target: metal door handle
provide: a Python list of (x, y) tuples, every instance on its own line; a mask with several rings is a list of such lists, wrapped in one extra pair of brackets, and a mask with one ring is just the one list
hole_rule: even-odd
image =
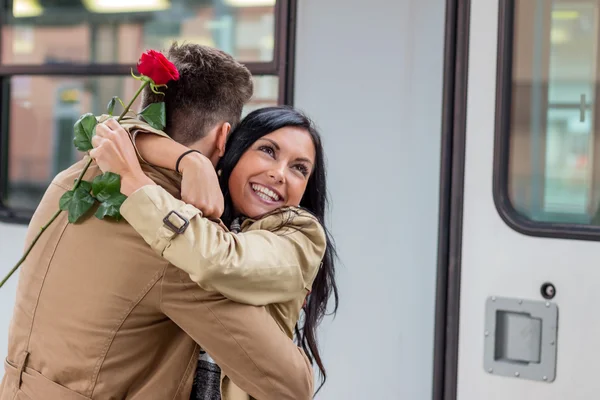
[(555, 303), (540, 301), (529, 301), (518, 299), (495, 297), (489, 297), (486, 302), (484, 364), (487, 373), (548, 382), (554, 381), (556, 373), (556, 359), (558, 316), (558, 307)]

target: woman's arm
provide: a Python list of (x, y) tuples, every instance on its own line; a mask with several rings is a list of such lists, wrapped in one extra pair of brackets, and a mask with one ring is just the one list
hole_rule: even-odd
[[(141, 187), (153, 183), (142, 171), (133, 145), (128, 132), (112, 118), (96, 126), (96, 134), (92, 140), (94, 148), (90, 153), (104, 172), (109, 171), (121, 175), (121, 191), (124, 195), (128, 196)], [(224, 208), (224, 200), (214, 167), (209, 159), (195, 152), (184, 155), (179, 165), (179, 169), (182, 174), (181, 185), (181, 198), (186, 202), (193, 205), (201, 210), (205, 216), (213, 218), (220, 218)], [(153, 132), (148, 134), (138, 135), (138, 147), (137, 151), (141, 158), (146, 157), (148, 162), (164, 168), (175, 168), (176, 161), (188, 148), (168, 138)]]
[[(185, 152), (191, 149), (169, 138), (156, 135), (152, 133), (146, 133), (142, 131), (137, 133), (134, 138), (134, 144), (143, 160), (152, 165), (175, 171), (177, 159)], [(183, 172), (185, 165), (195, 159), (199, 159), (204, 156), (198, 153), (194, 152), (183, 157), (180, 164), (179, 172)]]
[[(203, 217), (200, 211), (192, 206), (176, 199), (159, 186), (145, 186), (131, 195), (121, 207), (121, 214), (152, 248), (173, 264), (188, 273), (192, 279), (205, 289), (217, 291), (232, 300), (253, 305), (263, 305), (291, 300), (310, 289), (325, 252), (326, 240), (323, 229), (316, 219), (307, 212), (296, 209), (290, 209), (283, 213), (267, 217), (255, 223), (252, 230), (238, 234), (226, 232), (217, 225)], [(285, 227), (277, 232), (268, 231), (280, 226), (282, 222), (286, 222)]]
[[(162, 188), (154, 184), (142, 171), (128, 133), (118, 126), (111, 127), (105, 125), (97, 127), (97, 134), (92, 141), (94, 148), (90, 153), (102, 170), (120, 174), (122, 179), (122, 193), (130, 197), (123, 203), (120, 212), (154, 249), (174, 265), (185, 271), (204, 288), (217, 291), (235, 301), (255, 305), (263, 305), (290, 300), (309, 291), (327, 246), (323, 229), (316, 219), (307, 212), (289, 209), (284, 215), (280, 214), (267, 217), (253, 224), (250, 232), (235, 234), (226, 232), (216, 224), (205, 218), (200, 210), (191, 205), (176, 199)], [(275, 233), (269, 231), (278, 228), (283, 222), (287, 224)]]
[[(204, 216), (212, 218), (220, 218), (224, 210), (224, 199), (214, 167), (210, 160), (198, 152), (191, 152), (181, 158), (178, 168), (182, 175), (181, 186), (181, 199), (185, 202), (191, 204), (202, 211)], [(135, 144), (140, 154), (150, 164), (169, 169), (176, 170), (177, 159), (191, 149), (171, 139), (149, 133), (141, 133), (136, 134)]]

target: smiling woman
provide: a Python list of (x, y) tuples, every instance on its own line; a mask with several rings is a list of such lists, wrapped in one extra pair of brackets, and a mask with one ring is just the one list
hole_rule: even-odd
[(283, 127), (260, 138), (241, 156), (229, 179), (229, 190), (233, 205), (236, 213), (254, 218), (263, 215), (280, 207), (289, 205), (298, 206), (305, 191), (315, 158), (315, 145), (309, 132), (303, 128), (295, 127)]
[[(324, 157), (320, 137), (311, 120), (296, 110), (279, 107), (260, 109), (249, 114), (232, 133), (228, 145), (227, 150), (217, 166), (220, 174), (220, 182), (225, 198), (225, 211), (222, 218), (225, 223), (230, 223), (238, 214), (254, 217), (265, 214), (283, 206), (301, 206), (313, 211), (319, 202), (319, 187), (325, 185)], [(268, 199), (259, 199), (251, 185), (260, 185), (279, 197), (278, 201), (267, 194)]]
[[(337, 307), (337, 292), (334, 262), (335, 248), (323, 221), (327, 205), (324, 157), (321, 139), (311, 120), (301, 113), (289, 107), (272, 107), (255, 110), (243, 119), (230, 135), (227, 148), (217, 166), (225, 210), (220, 220), (232, 231), (222, 232), (206, 218), (202, 204), (187, 204), (182, 183), (182, 202), (152, 183), (141, 170), (128, 134), (124, 129), (113, 123), (114, 134), (105, 135), (97, 148), (101, 157), (98, 164), (102, 170), (120, 174), (130, 196), (121, 207), (121, 214), (139, 234), (160, 254), (175, 266), (183, 270), (203, 288), (220, 292), (234, 301), (270, 307), (271, 314), (291, 339), (295, 335), (299, 344), (316, 363), (325, 382), (326, 374), (317, 344), (316, 330), (325, 313), (329, 296), (334, 295), (334, 314)], [(135, 142), (145, 142), (138, 150), (144, 159), (160, 167), (172, 169), (177, 163), (177, 154), (189, 155), (190, 149), (153, 130), (144, 135), (135, 134)], [(156, 239), (165, 224), (179, 236), (184, 236), (186, 240), (178, 240), (176, 235), (167, 242)], [(202, 191), (209, 191), (214, 181), (208, 173), (206, 180), (196, 179), (192, 185)], [(195, 168), (211, 169), (213, 177), (217, 175), (208, 161)], [(302, 308), (304, 312), (304, 325), (297, 325)], [(184, 167), (182, 174), (185, 182), (190, 167)], [(201, 144), (190, 144), (191, 149)]]

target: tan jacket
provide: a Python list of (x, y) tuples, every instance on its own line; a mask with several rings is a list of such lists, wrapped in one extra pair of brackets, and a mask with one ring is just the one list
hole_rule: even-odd
[[(264, 305), (283, 331), (292, 339), (303, 302), (310, 289), (324, 254), (326, 244), (324, 232), (316, 219), (305, 211), (293, 208), (257, 221), (245, 220), (242, 226), (242, 233), (236, 234), (224, 230), (201, 216), (201, 211), (176, 199), (159, 186), (146, 186), (136, 192), (126, 200), (121, 209), (122, 214), (152, 247), (163, 257), (189, 274), (192, 280), (208, 291), (218, 291), (232, 300), (257, 306)], [(178, 234), (164, 226), (163, 219), (169, 214), (174, 227), (185, 229), (184, 233)], [(222, 392), (227, 393), (230, 389), (238, 392), (223, 373), (222, 378)], [(285, 228), (272, 231), (289, 220)], [(169, 213), (175, 210), (179, 215)]]
[[(126, 200), (121, 208), (122, 215), (157, 253), (190, 275), (191, 279), (207, 290), (220, 292), (231, 300), (257, 306), (265, 306), (283, 331), (292, 339), (301, 308), (317, 273), (326, 249), (326, 237), (322, 227), (316, 218), (306, 211), (291, 207), (259, 220), (247, 219), (242, 223), (241, 233), (236, 234), (226, 231), (203, 217), (200, 210), (176, 198), (159, 186), (146, 186), (134, 193)], [(226, 376), (222, 374), (222, 392), (240, 392)], [(164, 219), (168, 216), (173, 225), (170, 229), (165, 226)], [(150, 132), (167, 137), (163, 132), (146, 128)], [(181, 228), (184, 232), (176, 233), (173, 229)], [(139, 130), (134, 130), (134, 142)]]
[[(125, 201), (121, 209), (122, 215), (157, 253), (190, 275), (190, 278), (206, 290), (219, 292), (232, 300), (257, 306), (265, 305), (285, 333), (291, 338), (303, 303), (311, 287), (324, 255), (326, 240), (323, 229), (315, 217), (303, 210), (290, 207), (279, 213), (257, 220), (247, 219), (242, 223), (241, 232), (237, 234), (226, 231), (202, 216), (198, 209), (177, 199), (159, 186), (145, 186), (134, 193)], [(163, 220), (168, 215), (176, 228), (183, 227), (184, 232), (179, 234), (165, 227)]]
[[(205, 290), (190, 280), (188, 275), (155, 253), (127, 222), (100, 221), (93, 217), (77, 224), (68, 224), (66, 213), (61, 213), (36, 244), (21, 268), (14, 314), (10, 326), (8, 352), (0, 394), (0, 399), (60, 400), (107, 399), (188, 399), (198, 358), (198, 342), (215, 359), (225, 374), (256, 399), (310, 399), (313, 393), (313, 374), (307, 358), (279, 328), (265, 308), (245, 305), (228, 300), (222, 294)], [(83, 160), (56, 177), (44, 196), (30, 224), (26, 240), (27, 245), (54, 213), (61, 195), (71, 188), (83, 165)], [(146, 173), (173, 195), (177, 195), (179, 180), (172, 174), (145, 166)], [(93, 163), (84, 179), (90, 180), (101, 172)], [(241, 393), (223, 391), (223, 400), (238, 400)]]

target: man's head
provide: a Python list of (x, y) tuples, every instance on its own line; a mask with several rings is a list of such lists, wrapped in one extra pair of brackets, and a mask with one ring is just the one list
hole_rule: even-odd
[(164, 96), (155, 94), (146, 86), (142, 95), (142, 108), (154, 102), (164, 101), (166, 109), (166, 123), (165, 132), (175, 140), (189, 147), (200, 150), (215, 163), (223, 154), (226, 139), (232, 127), (239, 122), (244, 104), (249, 100), (253, 93), (253, 86), (251, 74), (246, 67), (236, 61), (229, 54), (214, 48), (191, 43), (179, 45), (175, 42), (166, 53), (167, 58), (178, 68), (180, 80), (168, 82), (168, 88), (163, 89)]

